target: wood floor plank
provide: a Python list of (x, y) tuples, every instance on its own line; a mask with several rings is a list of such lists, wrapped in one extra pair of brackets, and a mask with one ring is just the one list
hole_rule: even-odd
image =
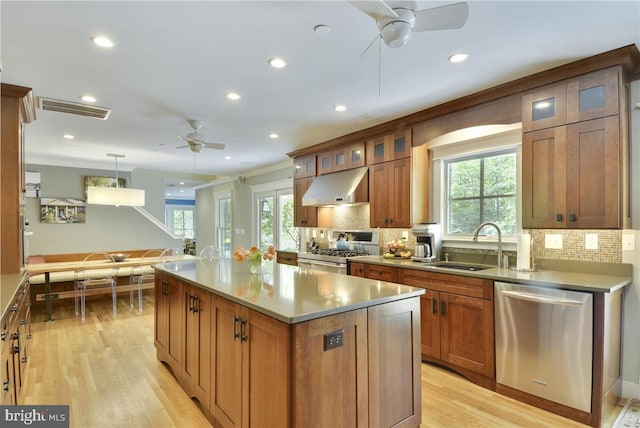
[[(153, 294), (145, 294), (143, 313), (130, 309), (127, 298), (119, 298), (117, 318), (112, 315), (110, 298), (92, 298), (87, 301), (87, 318), (84, 322), (74, 315), (73, 303), (55, 305), (54, 322), (43, 322), (44, 314), (34, 313), (33, 334), (23, 396), (24, 404), (70, 404), (70, 427), (73, 427), (197, 428), (211, 426), (195, 402), (189, 399), (173, 377), (169, 369), (157, 360), (153, 340)], [(525, 404), (480, 387), (443, 368), (428, 364), (422, 364), (422, 427), (434, 428), (469, 427), (485, 428), (508, 427), (584, 427), (586, 426)]]

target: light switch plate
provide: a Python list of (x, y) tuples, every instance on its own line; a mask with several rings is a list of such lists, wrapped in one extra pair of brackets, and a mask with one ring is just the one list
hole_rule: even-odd
[(632, 234), (623, 234), (622, 237), (622, 250), (625, 251), (635, 251), (635, 236)]
[(588, 250), (597, 250), (598, 248), (598, 235), (594, 233), (589, 233), (585, 234), (585, 249)]
[(562, 249), (563, 247), (562, 235), (560, 234), (546, 234), (545, 237), (545, 248), (548, 249)]

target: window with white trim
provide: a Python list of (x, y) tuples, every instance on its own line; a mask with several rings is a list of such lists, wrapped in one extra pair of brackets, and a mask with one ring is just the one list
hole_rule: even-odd
[(166, 223), (170, 229), (177, 235), (183, 236), (184, 238), (193, 239), (195, 236), (195, 211), (193, 206), (171, 205), (167, 205), (165, 210), (166, 212)]

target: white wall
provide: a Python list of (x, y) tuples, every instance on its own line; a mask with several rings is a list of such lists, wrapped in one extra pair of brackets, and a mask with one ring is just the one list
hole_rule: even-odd
[[(150, 222), (131, 207), (119, 207), (92, 205), (86, 206), (86, 224), (53, 224), (39, 223), (40, 203), (39, 198), (27, 198), (26, 209), (26, 217), (30, 224), (28, 230), (34, 234), (28, 238), (28, 253), (32, 255), (100, 251), (114, 251), (153, 248), (174, 248), (182, 245), (182, 240), (175, 240)], [(112, 171), (76, 168), (69, 168), (31, 164), (26, 167), (27, 171), (41, 172), (41, 197), (63, 197), (85, 200), (84, 177), (88, 175), (100, 176), (113, 175)], [(152, 206), (158, 204), (158, 197), (163, 205), (164, 192), (158, 194), (152, 192), (145, 194), (147, 203)], [(118, 175), (129, 178), (129, 174), (125, 172)], [(159, 220), (163, 222), (164, 210)]]

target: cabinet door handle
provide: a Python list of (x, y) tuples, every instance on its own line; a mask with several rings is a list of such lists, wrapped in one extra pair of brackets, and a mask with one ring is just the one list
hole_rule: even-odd
[(237, 328), (238, 322), (240, 321), (240, 317), (238, 315), (234, 315), (234, 328), (233, 326), (234, 332), (233, 330), (234, 336), (234, 341), (239, 338), (240, 338), (240, 333)]
[(572, 213), (570, 213), (568, 217), (569, 221), (571, 222), (575, 222), (577, 219), (576, 215)]
[(3, 383), (3, 390), (5, 391), (9, 391), (9, 384), (10, 384), (9, 380), (4, 380)]
[(446, 302), (443, 300), (441, 300), (440, 305), (441, 306), (440, 311), (442, 316), (445, 316), (446, 314)]
[(432, 313), (435, 314), (438, 312), (438, 301), (434, 296), (432, 299)]
[(556, 214), (556, 221), (561, 222), (563, 221), (563, 215), (561, 213), (557, 213), (559, 214)]
[(198, 312), (199, 312), (199, 297), (194, 295), (193, 298), (193, 312), (194, 314)]
[(241, 342), (245, 342), (248, 340), (248, 336), (245, 333), (247, 321), (246, 318), (242, 318), (241, 321)]

